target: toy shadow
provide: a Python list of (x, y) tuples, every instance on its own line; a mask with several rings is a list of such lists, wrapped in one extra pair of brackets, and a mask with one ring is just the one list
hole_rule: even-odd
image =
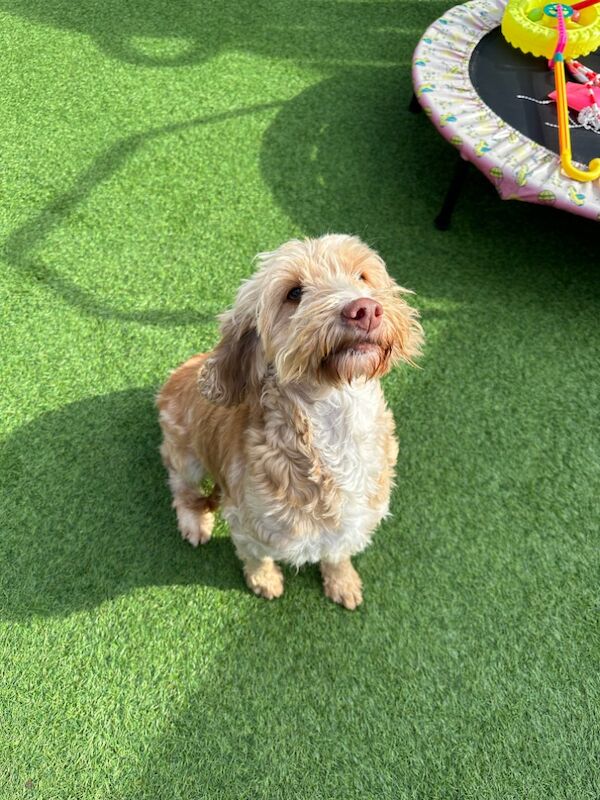
[[(73, 30), (91, 37), (106, 54), (121, 61), (144, 67), (177, 67), (201, 63), (223, 51), (251, 52), (269, 58), (286, 58), (305, 63), (322, 63), (337, 65), (341, 63), (396, 62), (399, 48), (398, 41), (405, 33), (410, 14), (405, 3), (398, 0), (384, 5), (347, 2), (300, 2), (295, 4), (292, 26), (289, 4), (283, 0), (268, 0), (216, 3), (207, 0), (191, 4), (177, 0), (132, 0), (125, 4), (116, 0), (107, 0), (100, 10), (95, 0), (83, 0), (77, 3), (65, 3), (60, 0), (2, 0), (0, 7), (6, 12), (61, 29)], [(426, 4), (432, 20), (448, 6), (440, 1)], [(324, 36), (323, 31), (335, 28), (336, 36)]]
[(167, 125), (129, 136), (117, 141), (92, 161), (88, 169), (81, 173), (72, 186), (65, 192), (57, 196), (38, 213), (13, 232), (4, 243), (2, 253), (8, 264), (33, 281), (42, 281), (47, 288), (83, 314), (102, 318), (166, 327), (202, 324), (214, 320), (214, 314), (204, 314), (190, 308), (173, 311), (154, 309), (139, 311), (115, 308), (90, 291), (84, 289), (49, 265), (37, 253), (54, 230), (67, 223), (70, 215), (86, 202), (95, 189), (118, 172), (137, 151), (156, 138), (162, 138), (195, 128), (270, 110), (280, 105), (275, 103), (268, 103), (216, 114), (198, 117), (184, 122)]
[(0, 549), (0, 615), (5, 618), (21, 618), (33, 615), (65, 615), (80, 609), (87, 609), (139, 586), (199, 583), (225, 590), (244, 588), (240, 567), (229, 538), (216, 538), (196, 551), (180, 540), (158, 451), (160, 437), (151, 390), (136, 389), (80, 401), (43, 415), (10, 436), (0, 447), (0, 472), (3, 476)]

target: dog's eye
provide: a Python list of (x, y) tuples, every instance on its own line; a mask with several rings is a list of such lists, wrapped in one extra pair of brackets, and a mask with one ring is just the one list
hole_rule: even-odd
[(360, 280), (365, 282), (367, 281), (367, 277), (365, 273), (361, 273), (359, 277)]
[(298, 302), (301, 298), (303, 292), (302, 287), (294, 287), (288, 292), (287, 296), (287, 300), (294, 302)]

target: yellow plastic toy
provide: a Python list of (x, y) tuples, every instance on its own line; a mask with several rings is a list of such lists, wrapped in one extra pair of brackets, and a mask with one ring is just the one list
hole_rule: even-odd
[[(557, 40), (557, 19), (556, 12), (547, 15), (546, 9), (555, 9), (558, 4), (543, 5), (543, 0), (509, 0), (503, 17), (501, 29), (505, 38), (510, 44), (526, 53), (552, 59), (556, 48)], [(568, 60), (584, 56), (600, 47), (600, 9), (593, 7), (599, 0), (594, 0), (585, 6), (581, 2), (573, 6), (562, 4), (568, 36), (568, 40), (563, 56)]]
[(592, 159), (587, 171), (579, 169), (572, 162), (565, 70), (565, 59), (574, 59), (600, 48), (600, 11), (594, 7), (600, 0), (584, 0), (572, 6), (555, 2), (541, 7), (538, 0), (509, 0), (502, 22), (502, 32), (509, 43), (527, 53), (548, 58), (555, 77), (559, 136), (559, 149), (562, 168), (567, 176), (583, 182), (600, 179), (600, 158)]

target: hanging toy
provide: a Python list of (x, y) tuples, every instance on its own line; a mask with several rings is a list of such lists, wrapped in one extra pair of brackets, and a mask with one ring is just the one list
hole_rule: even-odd
[[(579, 126), (600, 134), (600, 108), (597, 104), (600, 100), (600, 76), (596, 73), (577, 61), (567, 61), (566, 65), (574, 78), (581, 83), (568, 82), (566, 86), (568, 107), (579, 114), (577, 118)], [(548, 94), (549, 102), (556, 101), (557, 92), (554, 91)], [(534, 100), (538, 103), (543, 104), (547, 101)], [(524, 98), (532, 100), (534, 98)]]
[(600, 158), (594, 159), (589, 163), (587, 172), (573, 165), (571, 148), (564, 59), (564, 53), (568, 39), (562, 4), (554, 4), (557, 19), (558, 37), (556, 48), (551, 64), (554, 71), (557, 99), (556, 97), (559, 129), (559, 146), (562, 168), (567, 176), (585, 182), (600, 178)]
[(584, 128), (600, 133), (600, 109), (597, 103), (597, 94), (594, 89), (598, 87), (598, 96), (600, 96), (600, 75), (585, 66), (578, 61), (574, 60), (566, 63), (573, 77), (584, 85), (584, 89), (587, 95), (588, 103), (579, 110), (578, 121)]

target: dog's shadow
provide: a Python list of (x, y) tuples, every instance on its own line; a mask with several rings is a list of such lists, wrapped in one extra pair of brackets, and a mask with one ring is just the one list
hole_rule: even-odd
[(3, 476), (0, 549), (0, 615), (6, 618), (23, 618), (33, 615), (64, 615), (94, 606), (143, 585), (202, 584), (224, 590), (245, 591), (239, 563), (222, 525), (211, 542), (195, 551), (179, 538), (158, 450), (160, 435), (150, 389), (133, 389), (77, 402), (43, 415), (17, 431), (0, 446), (0, 472)]

